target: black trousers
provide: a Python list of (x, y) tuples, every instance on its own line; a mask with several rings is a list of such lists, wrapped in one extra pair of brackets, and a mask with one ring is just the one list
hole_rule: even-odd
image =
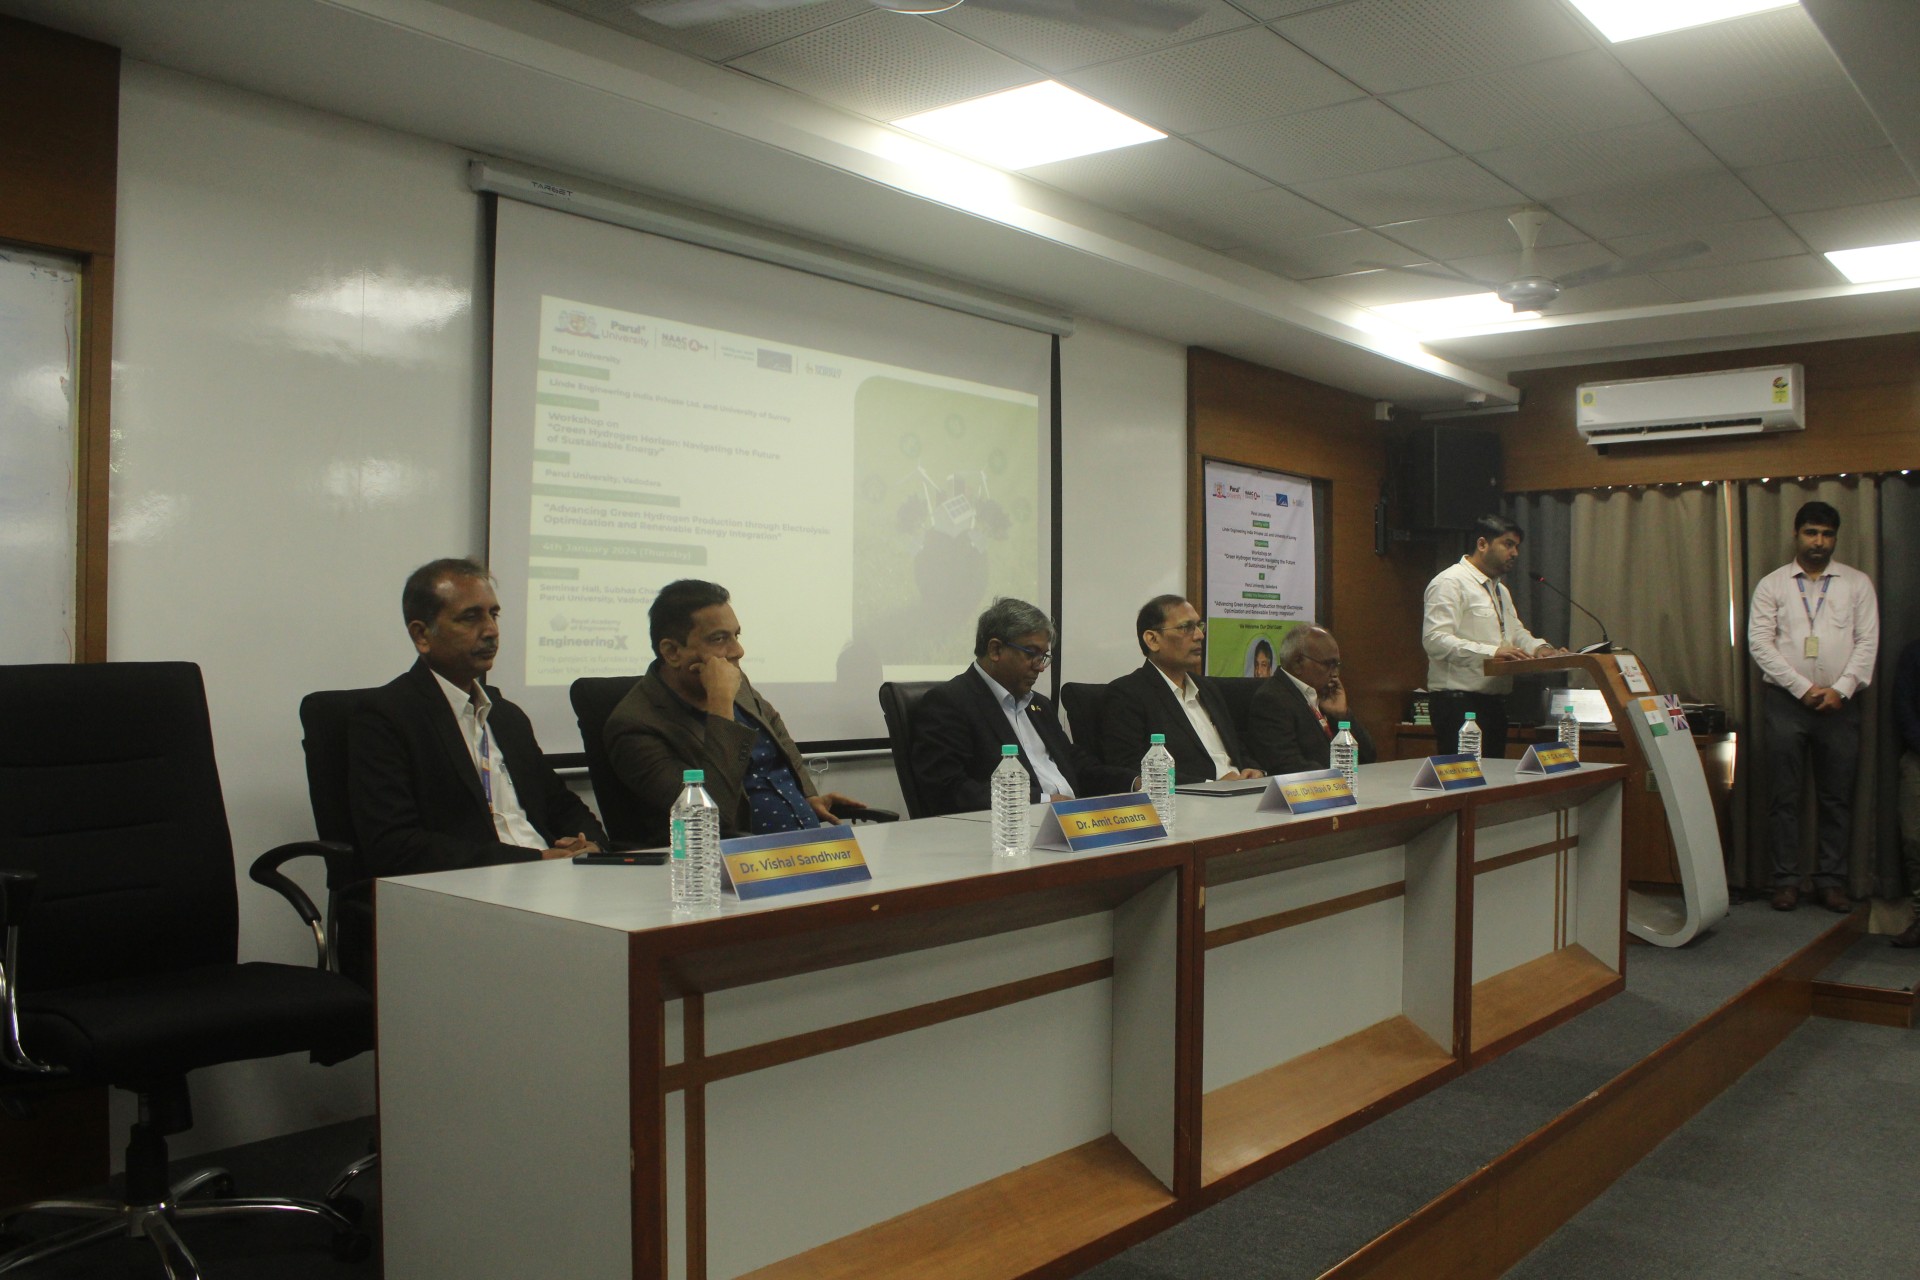
[(1458, 749), (1458, 736), (1467, 712), (1474, 712), (1482, 734), (1482, 757), (1492, 759), (1503, 758), (1506, 750), (1508, 728), (1504, 695), (1476, 693), (1453, 690), (1435, 690), (1430, 692), (1429, 704), (1432, 724), (1435, 731), (1437, 754), (1456, 754)]
[(1817, 812), (1818, 862), (1813, 878), (1816, 887), (1846, 887), (1850, 849), (1851, 809), (1859, 750), (1860, 709), (1857, 700), (1849, 700), (1838, 712), (1820, 713), (1808, 709), (1785, 690), (1771, 683), (1764, 685), (1763, 709), (1768, 738), (1766, 758), (1769, 783), (1769, 828), (1775, 887), (1800, 884), (1801, 806), (1806, 758), (1811, 755)]

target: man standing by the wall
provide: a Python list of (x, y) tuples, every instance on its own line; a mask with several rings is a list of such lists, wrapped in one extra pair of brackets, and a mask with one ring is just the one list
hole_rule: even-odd
[(1818, 864), (1813, 881), (1821, 905), (1840, 913), (1853, 908), (1845, 889), (1851, 819), (1850, 808), (1857, 762), (1860, 714), (1857, 694), (1871, 683), (1878, 646), (1877, 600), (1872, 582), (1864, 573), (1832, 560), (1841, 519), (1833, 506), (1816, 501), (1804, 504), (1794, 517), (1796, 559), (1764, 577), (1754, 589), (1748, 623), (1748, 648), (1764, 675), (1763, 714), (1768, 737), (1769, 817), (1775, 910), (1793, 910), (1799, 902), (1800, 805), (1804, 759), (1811, 748), (1818, 813)]

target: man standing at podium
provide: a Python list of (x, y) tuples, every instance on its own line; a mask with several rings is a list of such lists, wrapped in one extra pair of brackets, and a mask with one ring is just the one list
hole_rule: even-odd
[(1833, 560), (1840, 518), (1834, 507), (1818, 501), (1804, 503), (1794, 517), (1796, 559), (1763, 577), (1753, 592), (1748, 623), (1748, 649), (1764, 675), (1762, 711), (1768, 739), (1769, 815), (1775, 910), (1794, 910), (1799, 900), (1800, 803), (1805, 756), (1811, 752), (1818, 814), (1818, 862), (1813, 881), (1820, 904), (1839, 913), (1853, 908), (1846, 892), (1853, 787), (1858, 757), (1860, 711), (1856, 695), (1871, 683), (1877, 654), (1879, 625), (1876, 592), (1867, 574)]
[(1454, 754), (1467, 711), (1474, 712), (1483, 736), (1482, 755), (1487, 758), (1502, 758), (1506, 748), (1507, 724), (1504, 699), (1512, 688), (1512, 677), (1485, 675), (1483, 665), (1487, 659), (1510, 660), (1552, 656), (1566, 652), (1526, 631), (1503, 579), (1518, 560), (1524, 533), (1517, 523), (1496, 514), (1480, 517), (1472, 531), (1472, 550), (1433, 578), (1426, 589), (1422, 640), (1429, 659), (1428, 690), (1438, 753)]

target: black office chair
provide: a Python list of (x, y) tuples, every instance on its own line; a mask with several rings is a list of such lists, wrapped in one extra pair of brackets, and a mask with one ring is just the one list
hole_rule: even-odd
[(1108, 691), (1108, 685), (1070, 681), (1059, 687), (1060, 701), (1067, 714), (1070, 737), (1074, 743), (1097, 757), (1103, 756), (1103, 735), (1104, 713)]
[[(637, 681), (637, 676), (614, 677), (581, 677), (569, 686), (569, 698), (574, 709), (595, 800), (610, 840), (620, 849), (642, 848), (647, 824), (644, 806), (615, 774), (605, 749), (604, 732), (608, 718)], [(898, 821), (899, 815), (891, 810), (862, 807), (835, 810), (835, 816), (854, 823)]]
[(902, 681), (881, 683), (878, 694), (897, 778), (911, 818), (930, 817), (929, 807), (920, 794), (912, 769), (911, 752), (914, 713), (919, 702), (939, 681)]
[(348, 792), (348, 735), (351, 716), (372, 689), (320, 690), (303, 697), (299, 709), (309, 800), (318, 839), (311, 847), (325, 860), (328, 907), (325, 929), (330, 966), (371, 991), (374, 987), (372, 875), (356, 846)]
[[(328, 1229), (342, 1257), (365, 1257), (371, 1242), (338, 1207), (318, 1201), (262, 1197), (212, 1198), (200, 1194), (232, 1188), (225, 1170), (205, 1169), (169, 1187), (166, 1137), (192, 1126), (187, 1074), (205, 1066), (299, 1052), (330, 1065), (373, 1047), (373, 1003), (366, 991), (327, 967), (322, 918), (303, 892), (276, 872), (267, 872), (320, 940), (316, 967), (238, 961), (238, 909), (232, 852), (200, 671), (187, 662), (0, 667), (0, 923), (6, 928), (0, 983), (0, 1090), (27, 1095), (49, 1078), (105, 1084), (137, 1094), (140, 1114), (129, 1139), (123, 1200), (34, 1202), (0, 1212), (0, 1229), (10, 1233), (25, 1215), (80, 1218), (80, 1224), (0, 1254), (2, 1274), (121, 1233), (151, 1241), (170, 1280), (201, 1274), (177, 1226), (187, 1219), (242, 1215), (312, 1218)], [(303, 845), (272, 850), (262, 862), (315, 851)]]
[(1213, 677), (1212, 682), (1220, 691), (1228, 707), (1235, 727), (1244, 741), (1250, 731), (1252, 701), (1259, 690), (1271, 677)]

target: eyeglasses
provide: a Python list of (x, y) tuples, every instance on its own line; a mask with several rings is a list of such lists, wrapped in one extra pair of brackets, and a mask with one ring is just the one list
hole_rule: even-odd
[(1191, 635), (1202, 631), (1205, 624), (1196, 618), (1170, 627), (1152, 629), (1161, 634), (1174, 632), (1186, 635)]
[(1302, 655), (1305, 660), (1324, 667), (1331, 671), (1341, 670), (1342, 662), (1340, 658), (1326, 659), (1317, 658), (1307, 655)]
[(1002, 640), (998, 642), (1006, 648), (1017, 651), (1025, 656), (1032, 665), (1043, 669), (1050, 664), (1053, 654), (1048, 650), (1034, 648)]

